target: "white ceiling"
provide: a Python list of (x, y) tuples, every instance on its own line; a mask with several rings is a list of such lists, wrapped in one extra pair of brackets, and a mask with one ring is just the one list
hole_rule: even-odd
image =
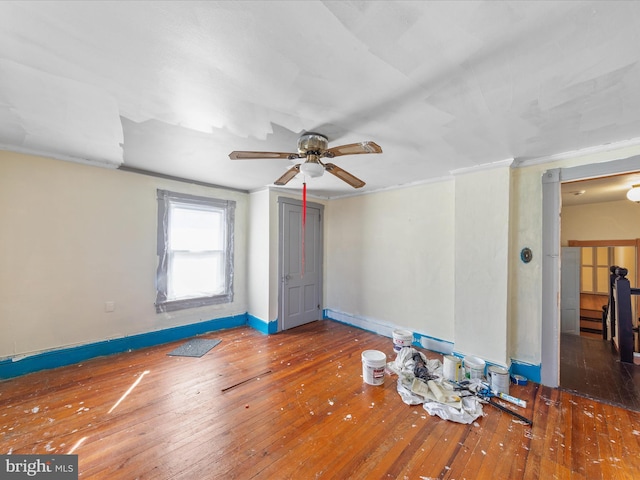
[(562, 184), (561, 188), (562, 196), (562, 206), (568, 206), (617, 201), (628, 201), (626, 197), (627, 192), (635, 185), (640, 185), (640, 173), (631, 173), (629, 174), (621, 175), (571, 182)]
[[(0, 143), (4, 148), (129, 167), (252, 191), (269, 185), (294, 163), (285, 159), (229, 161), (231, 150), (295, 151), (297, 137), (306, 130), (327, 134), (331, 146), (373, 139), (385, 153), (338, 157), (333, 162), (366, 181), (364, 192), (445, 177), (454, 171), (514, 158), (517, 162), (640, 137), (640, 2), (526, 1), (384, 1), (58, 2), (0, 2)], [(310, 193), (328, 198), (353, 193), (353, 188), (330, 175), (307, 181)], [(287, 186), (301, 188), (298, 177)]]

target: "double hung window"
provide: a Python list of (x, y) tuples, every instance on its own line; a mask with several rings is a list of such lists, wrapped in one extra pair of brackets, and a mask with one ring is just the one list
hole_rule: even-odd
[(163, 312), (229, 302), (233, 301), (233, 233), (235, 202), (172, 192), (158, 189), (158, 256), (156, 312)]

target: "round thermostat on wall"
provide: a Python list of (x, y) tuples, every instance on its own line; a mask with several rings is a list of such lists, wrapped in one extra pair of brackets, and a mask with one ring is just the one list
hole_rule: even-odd
[(532, 252), (530, 248), (526, 247), (521, 250), (521, 251), (520, 255), (521, 259), (524, 263), (529, 263), (532, 259)]

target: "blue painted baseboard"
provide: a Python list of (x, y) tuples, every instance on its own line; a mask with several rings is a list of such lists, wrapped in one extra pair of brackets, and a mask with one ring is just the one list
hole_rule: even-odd
[(541, 377), (541, 365), (534, 365), (521, 362), (512, 359), (512, 362), (510, 372), (513, 375), (522, 375), (530, 381), (532, 381), (536, 383), (540, 383)]
[(0, 360), (0, 379), (7, 379), (41, 370), (50, 369), (72, 364), (96, 357), (109, 355), (170, 342), (218, 330), (227, 329), (249, 324), (248, 314), (242, 314), (157, 331), (83, 345), (44, 352), (24, 357), (10, 358)]
[[(381, 335), (391, 337), (392, 331), (396, 326), (388, 324), (382, 324), (371, 321), (367, 319), (338, 312), (326, 308), (323, 312), (323, 318), (335, 321)], [(413, 331), (414, 337), (413, 346), (420, 347), (443, 354), (451, 354), (463, 358), (463, 354), (454, 351), (454, 343), (428, 336)], [(524, 363), (517, 360), (511, 359), (510, 373), (524, 376), (530, 381), (540, 383), (541, 373), (541, 366)], [(488, 361), (486, 365), (491, 365)]]
[(259, 318), (249, 314), (248, 317), (248, 324), (253, 328), (265, 334), (272, 334), (277, 333), (278, 329), (278, 323), (277, 319), (272, 321), (265, 321)]
[[(0, 379), (7, 379), (41, 370), (50, 369), (81, 362), (91, 358), (113, 354), (171, 342), (218, 330), (247, 325), (265, 334), (273, 334), (278, 332), (278, 320), (266, 321), (245, 312), (244, 314), (227, 317), (121, 338), (44, 352), (24, 357), (9, 358), (0, 360)], [(510, 373), (524, 376), (531, 381), (539, 383), (541, 376), (541, 366), (524, 363), (512, 359)], [(331, 317), (330, 312), (326, 309), (323, 313), (323, 318), (330, 319), (379, 334), (375, 329), (369, 330), (364, 325), (357, 325)], [(423, 337), (418, 334), (418, 340), (413, 343), (417, 346), (423, 346), (419, 341)]]

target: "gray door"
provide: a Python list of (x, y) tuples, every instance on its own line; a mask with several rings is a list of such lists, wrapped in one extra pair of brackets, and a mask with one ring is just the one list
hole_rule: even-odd
[(290, 329), (321, 318), (322, 274), (322, 205), (314, 204), (307, 204), (304, 250), (304, 263), (302, 257), (302, 202), (291, 199), (280, 199), (280, 296), (279, 314), (281, 321), (280, 325), (282, 330)]
[(561, 252), (561, 333), (580, 334), (580, 273), (581, 247), (562, 247)]

